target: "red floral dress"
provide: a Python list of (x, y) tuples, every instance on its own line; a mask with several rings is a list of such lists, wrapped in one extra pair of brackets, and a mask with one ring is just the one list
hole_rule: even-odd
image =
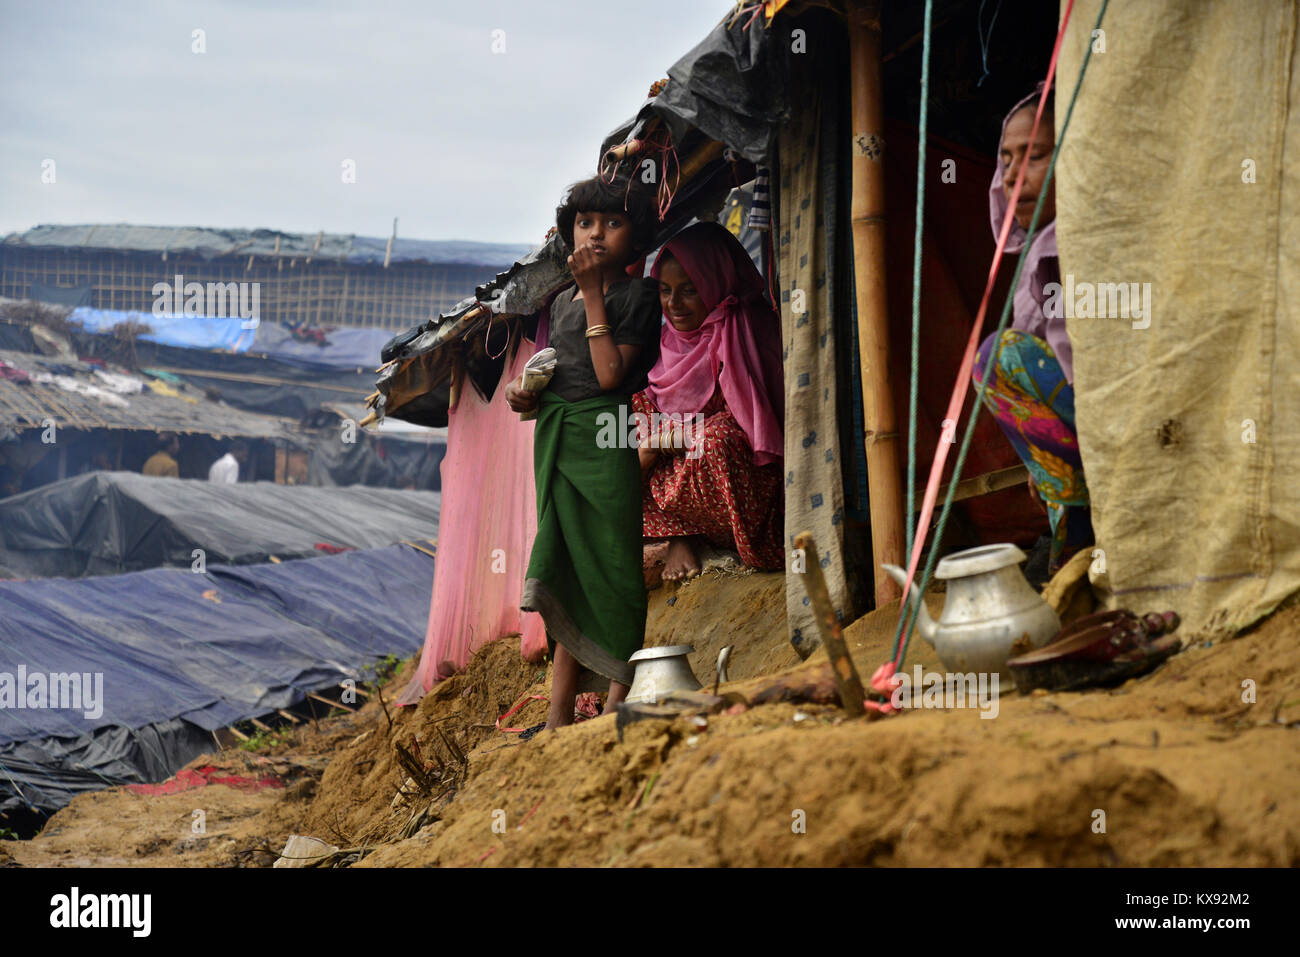
[[(769, 570), (784, 568), (782, 472), (779, 462), (756, 467), (747, 436), (725, 404), (720, 388), (702, 411), (704, 426), (695, 430), (694, 442), (703, 442), (703, 453), (692, 459), (683, 454), (666, 455), (643, 473), (643, 531), (645, 538), (656, 539), (699, 534), (718, 547), (737, 550), (744, 565)], [(634, 411), (649, 415), (658, 411), (644, 391), (633, 396)]]

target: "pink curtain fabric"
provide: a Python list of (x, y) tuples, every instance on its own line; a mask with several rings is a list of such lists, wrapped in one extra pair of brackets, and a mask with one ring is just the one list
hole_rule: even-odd
[(520, 421), (504, 400), (504, 384), (519, 376), (533, 348), (525, 341), (506, 371), (491, 403), (485, 403), (472, 387), (463, 389), (458, 407), (449, 417), (448, 453), (442, 464), (442, 502), (434, 581), (424, 646), (417, 674), (399, 698), (399, 704), (414, 704), (436, 683), (463, 669), (477, 648), (502, 635), (519, 631), (523, 656), (531, 661), (540, 658), (547, 648), (541, 615), (521, 612), (518, 606), (530, 549), (537, 528), (532, 453), (533, 424)]

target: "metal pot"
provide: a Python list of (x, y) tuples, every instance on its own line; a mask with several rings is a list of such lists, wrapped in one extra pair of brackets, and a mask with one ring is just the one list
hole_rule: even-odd
[[(946, 581), (945, 605), (938, 621), (932, 620), (913, 582), (911, 601), (920, 605), (917, 628), (935, 650), (944, 666), (951, 672), (997, 672), (1010, 683), (1012, 676), (1005, 666), (1008, 658), (1046, 645), (1061, 629), (1057, 614), (1028, 583), (1018, 566), (1027, 556), (1012, 543), (976, 547), (951, 554), (938, 563), (934, 577)], [(887, 564), (882, 567), (902, 586), (907, 576), (901, 568)]]
[(694, 649), (690, 644), (643, 649), (633, 654), (628, 661), (634, 666), (633, 682), (626, 698), (628, 702), (656, 703), (671, 691), (695, 691), (701, 689), (701, 684), (694, 675), (687, 657)]

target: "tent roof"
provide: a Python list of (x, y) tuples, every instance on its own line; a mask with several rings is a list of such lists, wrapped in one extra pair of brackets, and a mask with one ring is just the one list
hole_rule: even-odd
[[(190, 389), (185, 392), (194, 402), (149, 391), (119, 396), (126, 405), (67, 390), (52, 383), (22, 382), (0, 376), (0, 433), (44, 428), (45, 420), (53, 420), (59, 428), (78, 430), (128, 430), (281, 440), (290, 444), (302, 444), (293, 421), (253, 413), (207, 399), (200, 391)], [(42, 372), (65, 376), (84, 386), (102, 387), (88, 365), (76, 361), (19, 352), (0, 351), (0, 360), (32, 376)]]
[(133, 472), (98, 472), (76, 476), (0, 500), (0, 563), (12, 573), (30, 577), (116, 574), (167, 565), (190, 568), (194, 549), (202, 549), (209, 563), (243, 564), (319, 555), (318, 544), (355, 548), (376, 548), (419, 537), (433, 538), (437, 533), (441, 500), (440, 493), (353, 486), (343, 487), (288, 486), (267, 482), (216, 484), (205, 480), (149, 477)]
[(12, 661), (19, 648), (28, 673), (101, 673), (101, 715), (68, 709), (0, 709), (0, 812), (30, 804), (47, 813), (59, 809), (78, 793), (120, 783), (162, 780), (211, 747), (213, 730), (301, 702), (306, 694), (333, 686), (391, 653), (405, 657), (418, 651), (424, 628), (412, 626), (426, 615), (435, 562), (427, 547), (399, 546), (243, 568), (211, 565), (201, 575), (186, 569), (156, 569), (106, 578), (0, 582), (0, 656)]
[[(160, 254), (195, 254), (207, 259), (238, 255), (277, 256), (281, 258), (308, 258), (357, 265), (383, 265), (389, 239), (332, 233), (307, 234), (282, 232), (269, 229), (223, 229), (192, 226), (155, 226), (124, 224), (92, 224), (66, 225), (46, 224), (4, 237), (0, 250), (16, 247), (88, 250)], [(506, 268), (530, 250), (525, 245), (463, 241), (442, 241), (394, 238), (390, 263), (417, 263), (495, 268)]]

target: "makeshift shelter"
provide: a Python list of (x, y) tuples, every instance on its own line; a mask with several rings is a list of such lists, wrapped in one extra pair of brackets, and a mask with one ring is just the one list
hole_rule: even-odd
[[(184, 322), (159, 324), (154, 316), (62, 309), (31, 302), (0, 301), (0, 361), (5, 362), (0, 391), (0, 464), (6, 467), (0, 486), (32, 487), (93, 469), (138, 469), (157, 449), (159, 432), (172, 431), (182, 438), (177, 459), (182, 477), (202, 478), (230, 439), (242, 438), (253, 454), (244, 477), (292, 484), (377, 486), (437, 490), (445, 434), (396, 421), (373, 429), (358, 428), (365, 411), (361, 405), (388, 334), (384, 330), (344, 327), (304, 330), (265, 323), (245, 332), (239, 321), (190, 317)], [(237, 345), (245, 352), (214, 347), (223, 343)]]
[(339, 549), (372, 549), (404, 541), (434, 539), (438, 535), (440, 493), (357, 487), (338, 488), (282, 485), (267, 482), (223, 484), (199, 480), (149, 477), (130, 472), (93, 472), (0, 500), (0, 566), (12, 577), (72, 577), (110, 575), (164, 566), (195, 568), (218, 563), (239, 565), (312, 556)]
[(259, 284), (260, 317), (263, 322), (316, 326), (332, 324), (395, 329), (422, 320), (466, 296), (477, 284), (524, 253), (524, 248), (507, 244), (389, 239), (333, 234), (295, 234), (266, 229), (225, 229), (104, 224), (41, 225), (0, 241), (0, 296), (40, 299), (95, 309), (150, 313), (156, 299), (154, 285), (183, 276), (186, 282)]
[(1185, 3), (1168, 0), (1109, 6), (1100, 53), (1088, 27), (1097, 15), (1098, 0), (1079, 0), (1061, 60), (1062, 75), (1074, 76), (1090, 43), (1095, 53), (1059, 160), (1058, 227), (1062, 274), (1074, 314), (1066, 312), (1076, 371), (1077, 419), (1097, 538), (1092, 577), (1114, 606), (1174, 608), (1192, 625), (1235, 630), (1254, 622), (1300, 589), (1300, 378), (1300, 207), (1294, 175), (1300, 143), (1300, 72), (1297, 68), (1297, 2)]
[[(816, 536), (835, 611), (844, 620), (852, 619), (893, 588), (873, 565), (901, 558), (903, 457), (892, 454), (893, 492), (872, 489), (870, 461), (887, 445), (905, 446), (907, 400), (912, 246), (915, 214), (916, 87), (921, 9), (912, 5), (776, 3), (728, 14), (709, 35), (671, 67), (638, 113), (599, 144), (598, 163), (608, 173), (653, 159), (660, 169), (661, 241), (696, 219), (721, 217), (735, 226), (728, 190), (756, 179), (771, 190), (747, 221), (763, 235), (762, 260), (783, 319), (786, 351), (786, 539), (810, 528)], [(955, 1), (937, 4), (936, 27), (952, 54), (936, 64), (930, 142), (922, 309), (921, 400), (917, 418), (919, 483), (942, 431), (946, 393), (956, 373), (994, 248), (987, 226), (987, 191), (1002, 112), (1043, 76), (1057, 22), (1051, 6), (1008, 1), (996, 34), (979, 21), (979, 3)], [(369, 400), (375, 415), (442, 426), (462, 393), (492, 400), (517, 347), (527, 350), (533, 316), (555, 290), (570, 282), (557, 240), (551, 240), (451, 310), (396, 337), (385, 347), (377, 394)], [(983, 421), (967, 464), (982, 478), (959, 492), (962, 503), (942, 547), (1010, 539), (1030, 546), (1046, 526), (1024, 490), (1024, 470), (994, 422)], [(864, 212), (862, 222), (884, 225), (872, 295), (864, 300), (865, 273), (855, 283), (851, 264), (862, 255), (851, 229), (853, 164), (863, 158), (881, 174), (874, 187), (884, 208)], [(874, 38), (877, 79), (866, 93), (877, 127), (858, 137), (861, 43), (851, 51), (850, 36)], [(787, 597), (789, 628), (797, 646), (814, 631), (803, 585), (791, 575)], [(430, 611), (430, 633), (464, 626), (464, 620), (436, 602)], [(893, 527), (892, 552), (873, 550), (873, 517)], [(529, 494), (521, 475), (504, 507)]]
[(441, 466), (447, 452), (447, 431), (391, 420), (362, 429), (356, 426), (365, 416), (366, 409), (359, 403), (330, 403), (303, 420), (302, 427), (315, 437), (305, 471), (295, 480), (300, 484), (331, 486), (361, 485), (436, 491), (441, 489)]
[[(361, 676), (361, 669), (394, 654), (404, 658), (417, 651), (433, 559), (425, 549), (396, 545), (329, 557), (240, 568), (211, 564), (203, 574), (177, 569), (157, 569), (107, 578), (0, 583), (0, 743), (0, 813), (22, 811), (52, 814), (78, 793), (126, 783), (161, 781), (213, 746), (216, 730), (298, 704), (309, 694)], [(39, 686), (43, 706), (31, 706)], [(79, 699), (71, 706), (68, 694), (75, 686)]]
[[(73, 354), (43, 356), (32, 348), (31, 352), (0, 351), (0, 497), (96, 469), (139, 468), (158, 448), (160, 433), (171, 432), (180, 437), (179, 468), (185, 477), (206, 477), (208, 467), (223, 453), (232, 439), (243, 439), (251, 450), (247, 478), (278, 476), (276, 467), (297, 454), (305, 461), (311, 442), (291, 421), (231, 407), (168, 373), (134, 374), (123, 367), (94, 359), (82, 361)], [(5, 323), (0, 328), (32, 329)], [(26, 345), (17, 336), (14, 345)]]
[(45, 429), (52, 420), (58, 428), (76, 431), (103, 430), (210, 435), (275, 440), (295, 444), (294, 429), (285, 419), (250, 412), (212, 401), (200, 390), (184, 391), (165, 381), (161, 389), (152, 388), (156, 377), (115, 374), (106, 367), (24, 353), (0, 351), (0, 360), (9, 371), (0, 378), (0, 413), (5, 414), (4, 426), (11, 434)]

